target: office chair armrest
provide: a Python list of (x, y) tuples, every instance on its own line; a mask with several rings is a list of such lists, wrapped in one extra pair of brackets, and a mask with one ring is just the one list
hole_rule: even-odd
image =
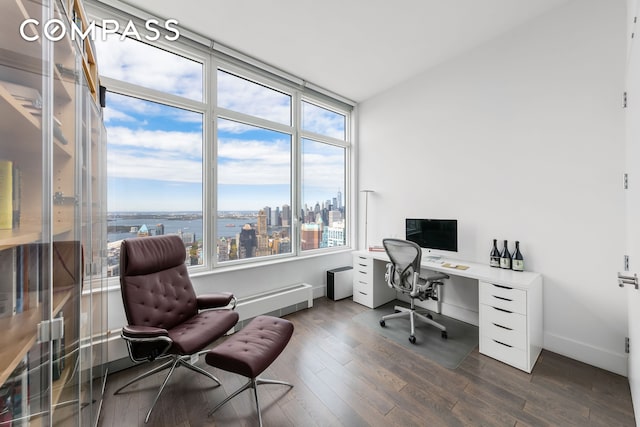
[(122, 337), (126, 339), (136, 340), (145, 339), (151, 339), (163, 337), (168, 337), (168, 332), (166, 329), (154, 327), (128, 325), (122, 328)]
[(199, 311), (202, 310), (216, 308), (225, 308), (231, 304), (231, 310), (235, 309), (236, 303), (236, 298), (232, 293), (228, 292), (220, 292), (220, 293), (201, 295), (196, 298)]

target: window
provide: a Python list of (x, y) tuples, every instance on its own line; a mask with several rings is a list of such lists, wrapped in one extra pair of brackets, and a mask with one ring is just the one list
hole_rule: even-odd
[(106, 40), (103, 40), (103, 32), (97, 27), (95, 41), (101, 77), (106, 77), (138, 85), (142, 87), (180, 96), (199, 101), (203, 101), (203, 64), (176, 54), (130, 38), (123, 38), (118, 34), (109, 34)]
[(217, 258), (219, 262), (291, 253), (291, 135), (219, 118), (218, 123), (218, 136), (217, 159), (218, 169), (217, 204)]
[(217, 76), (218, 82), (218, 106), (227, 109), (286, 125), (291, 125), (291, 96), (243, 78), (222, 70), (218, 70)]
[(301, 249), (305, 250), (341, 246), (346, 245), (346, 222), (345, 209), (343, 196), (345, 184), (345, 147), (338, 147), (307, 139), (302, 139), (302, 200), (303, 204), (301, 215)]
[(305, 136), (301, 141), (302, 149), (302, 201), (300, 237), (302, 251), (347, 245), (347, 219), (344, 198), (346, 186), (346, 116), (304, 101), (302, 101), (302, 129)]
[[(107, 189), (108, 275), (118, 276), (120, 241), (125, 238), (167, 234), (179, 234), (185, 243), (185, 260), (188, 265), (205, 265), (203, 209), (203, 171), (204, 103), (198, 110), (198, 104), (186, 100), (182, 105), (174, 101), (157, 102), (158, 96), (147, 88), (202, 101), (203, 64), (131, 39), (121, 39), (119, 35), (111, 35), (107, 41), (97, 41), (100, 69), (103, 79), (109, 81), (107, 99), (108, 105), (103, 112), (107, 131)], [(119, 88), (120, 80), (133, 85)]]
[(109, 265), (117, 265), (119, 256), (119, 240), (130, 237), (169, 234), (179, 234), (189, 249), (188, 265), (198, 265), (203, 263), (202, 250), (203, 242), (202, 201), (202, 114), (113, 93), (109, 93), (109, 107), (105, 112), (105, 122), (108, 134), (107, 155), (107, 171), (108, 241), (115, 246), (110, 256)]
[(102, 84), (107, 87), (107, 107), (104, 111), (107, 132), (108, 228), (110, 275), (118, 275), (120, 239), (130, 237), (163, 234), (180, 234), (185, 242), (185, 260), (189, 266), (208, 269), (330, 250), (349, 245), (349, 216), (348, 195), (350, 106), (258, 68), (210, 51), (185, 40), (144, 42), (112, 34), (104, 41), (99, 30), (95, 41)]
[(346, 141), (346, 118), (344, 114), (340, 114), (322, 107), (303, 101), (302, 104), (302, 129), (306, 131), (312, 132), (342, 141)]

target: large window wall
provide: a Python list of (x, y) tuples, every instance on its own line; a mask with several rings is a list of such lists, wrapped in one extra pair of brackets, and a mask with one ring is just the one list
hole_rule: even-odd
[(350, 245), (349, 175), (351, 108), (346, 104), (305, 89), (249, 64), (228, 60), (191, 42), (160, 42), (150, 44), (113, 34), (104, 39), (99, 31), (96, 46), (107, 96), (105, 119), (108, 135), (108, 228), (110, 275), (117, 276), (120, 241), (125, 238), (163, 234), (180, 234), (185, 242), (185, 261), (193, 268), (202, 270), (325, 252)]

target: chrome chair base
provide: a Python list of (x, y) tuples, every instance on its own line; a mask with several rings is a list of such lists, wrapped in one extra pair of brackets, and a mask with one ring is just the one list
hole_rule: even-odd
[(226, 398), (210, 411), (208, 415), (209, 417), (225, 404), (232, 399), (242, 392), (251, 387), (254, 391), (254, 395), (256, 403), (258, 417), (259, 421), (259, 425), (262, 427), (263, 426), (260, 407), (257, 390), (257, 385), (268, 384), (285, 385), (291, 388), (295, 385), (287, 382), (276, 380), (257, 378), (251, 378), (248, 382), (230, 395)]
[(212, 374), (190, 363), (190, 356), (186, 356), (172, 355), (170, 360), (161, 365), (146, 372), (138, 376), (124, 385), (114, 392), (114, 395), (119, 394), (123, 389), (136, 382), (155, 374), (164, 370), (169, 369), (169, 372), (165, 378), (145, 418), (145, 423), (147, 423), (154, 408), (159, 398), (175, 369), (179, 366), (183, 366), (195, 372), (203, 375), (215, 381), (217, 385), (221, 385), (221, 381)]

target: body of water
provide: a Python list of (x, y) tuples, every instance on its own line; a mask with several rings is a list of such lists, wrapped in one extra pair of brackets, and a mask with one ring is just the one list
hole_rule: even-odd
[[(201, 241), (203, 237), (203, 224), (202, 215), (198, 213), (152, 213), (124, 213), (120, 214), (110, 213), (107, 220), (108, 242), (112, 242), (137, 236), (137, 231), (132, 231), (132, 226), (136, 230), (144, 225), (148, 228), (150, 235), (156, 235), (156, 229), (159, 223), (164, 226), (164, 234), (190, 233), (195, 234), (195, 239)], [(244, 213), (225, 213), (217, 219), (217, 237), (235, 238), (245, 224), (250, 223), (254, 228), (257, 221), (257, 213), (248, 212)], [(273, 230), (280, 229), (280, 227), (274, 227)], [(271, 233), (272, 227), (268, 227)]]
[[(159, 213), (151, 213), (146, 215), (142, 214), (136, 215), (132, 214), (114, 215), (110, 214), (107, 223), (108, 237), (108, 241), (111, 242), (137, 236), (137, 231), (131, 231), (136, 230), (144, 225), (148, 228), (150, 235), (156, 235), (160, 223), (164, 228), (164, 234), (170, 234), (187, 233), (194, 234), (196, 240), (202, 240), (203, 234), (203, 221), (201, 215), (192, 215), (168, 214), (165, 216)], [(246, 223), (254, 224), (257, 218), (252, 216), (238, 217), (225, 217), (217, 218), (218, 232), (218, 238), (225, 237), (235, 237)]]

